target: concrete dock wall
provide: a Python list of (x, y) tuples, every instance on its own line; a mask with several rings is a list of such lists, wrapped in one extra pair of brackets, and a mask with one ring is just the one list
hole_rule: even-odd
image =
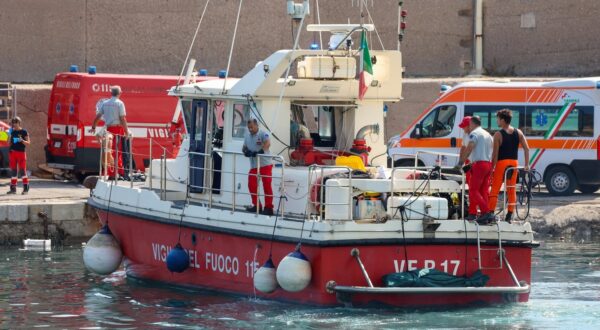
[[(44, 233), (46, 229), (51, 240), (55, 243), (60, 244), (68, 239), (84, 239), (93, 235), (99, 228), (99, 223), (95, 212), (83, 201), (79, 200), (77, 201), (67, 201), (47, 203), (25, 204), (21, 202), (13, 202), (0, 204), (0, 245), (21, 244), (22, 240), (27, 238), (36, 239), (44, 238)], [(47, 217), (46, 221), (43, 220)]]

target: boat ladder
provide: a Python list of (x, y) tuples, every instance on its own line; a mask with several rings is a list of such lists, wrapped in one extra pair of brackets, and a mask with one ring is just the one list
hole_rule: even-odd
[[(496, 222), (498, 246), (493, 248), (485, 248), (481, 246), (480, 226), (475, 220), (474, 223), (476, 227), (477, 236), (477, 243), (478, 263), (479, 269), (503, 269), (503, 254), (501, 230), (500, 227), (499, 222)], [(497, 266), (489, 266), (485, 267), (482, 264), (482, 251), (495, 251), (499, 261)]]

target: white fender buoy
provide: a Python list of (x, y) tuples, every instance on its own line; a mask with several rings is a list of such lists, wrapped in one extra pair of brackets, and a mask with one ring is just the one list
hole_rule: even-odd
[(310, 263), (304, 254), (298, 249), (297, 249), (282, 259), (276, 271), (276, 276), (278, 284), (285, 290), (291, 292), (299, 292), (307, 287), (311, 280), (311, 267)]
[(102, 275), (106, 275), (111, 273), (118, 269), (121, 263), (122, 257), (122, 252), (118, 243), (106, 225), (89, 240), (84, 248), (83, 255), (84, 266), (90, 271)]
[(263, 266), (262, 266), (255, 272), (253, 280), (254, 286), (258, 291), (265, 293), (272, 293), (277, 289), (278, 285), (276, 278), (275, 266), (270, 257)]

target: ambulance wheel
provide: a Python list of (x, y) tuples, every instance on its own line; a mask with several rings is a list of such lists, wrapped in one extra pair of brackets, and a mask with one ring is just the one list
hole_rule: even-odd
[(592, 194), (599, 190), (600, 189), (600, 185), (594, 184), (580, 184), (578, 188), (578, 190), (584, 194)]
[(571, 195), (574, 191), (577, 186), (576, 178), (572, 171), (566, 166), (557, 166), (551, 168), (548, 172), (546, 176), (545, 181), (546, 187), (550, 194), (558, 196), (564, 196)]

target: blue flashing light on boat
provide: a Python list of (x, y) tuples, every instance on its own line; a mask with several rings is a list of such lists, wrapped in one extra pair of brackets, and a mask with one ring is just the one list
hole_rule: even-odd
[(70, 65), (69, 72), (70, 72), (74, 73), (79, 71), (79, 69), (78, 65)]
[(310, 49), (313, 50), (319, 50), (320, 48), (319, 44), (315, 43), (313, 43), (310, 45)]
[(208, 73), (207, 69), (202, 69), (200, 70), (199, 71), (199, 76), (207, 76), (208, 74)]
[(88, 73), (91, 74), (96, 74), (97, 72), (96, 66), (94, 66), (90, 65), (88, 68)]
[(227, 70), (220, 70), (218, 74), (218, 77), (221, 78), (225, 78), (227, 72), (225, 71)]

